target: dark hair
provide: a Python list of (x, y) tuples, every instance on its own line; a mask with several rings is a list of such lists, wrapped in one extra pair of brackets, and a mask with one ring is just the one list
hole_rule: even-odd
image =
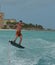
[(22, 23), (22, 20), (18, 21)]

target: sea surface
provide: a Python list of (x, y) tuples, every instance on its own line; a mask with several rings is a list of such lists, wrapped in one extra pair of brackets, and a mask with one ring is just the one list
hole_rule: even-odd
[[(22, 44), (25, 48), (24, 49), (20, 49), (13, 46), (9, 43), (9, 40), (14, 40), (15, 36), (15, 31), (11, 30), (0, 30), (0, 65), (55, 65), (55, 32), (53, 31), (32, 31), (24, 30), (22, 31), (23, 39)], [(16, 42), (18, 43), (19, 41), (19, 37)]]

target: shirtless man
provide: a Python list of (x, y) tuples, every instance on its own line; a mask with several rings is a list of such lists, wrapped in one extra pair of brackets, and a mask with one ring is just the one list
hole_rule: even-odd
[(21, 45), (22, 39), (22, 33), (21, 35), (22, 26), (24, 25), (21, 20), (20, 20), (17, 25), (16, 30), (16, 36), (14, 42), (16, 42), (17, 38), (20, 37), (19, 45)]

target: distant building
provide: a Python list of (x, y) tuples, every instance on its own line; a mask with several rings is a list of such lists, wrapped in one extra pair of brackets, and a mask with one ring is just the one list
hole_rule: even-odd
[(12, 23), (16, 23), (16, 19), (4, 19), (3, 23), (3, 25), (4, 23), (3, 28), (11, 29), (9, 28), (13, 26), (13, 24), (8, 24), (9, 22)]
[(4, 19), (4, 13), (2, 12), (0, 12), (0, 29), (4, 27), (4, 24), (5, 26), (7, 22), (11, 22), (12, 23), (16, 22), (16, 19)]
[(4, 13), (2, 12), (0, 12), (0, 28), (4, 27), (3, 26), (4, 17)]
[(16, 19), (4, 19), (4, 22), (3, 22), (5, 26), (7, 22), (12, 22), (10, 23), (16, 22)]

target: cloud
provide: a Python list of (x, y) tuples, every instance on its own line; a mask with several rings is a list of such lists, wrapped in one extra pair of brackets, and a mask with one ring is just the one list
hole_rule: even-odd
[(16, 0), (2, 0), (1, 2), (0, 0), (0, 4), (3, 4), (1, 5), (6, 4), (4, 5), (8, 4), (9, 5), (10, 4), (11, 5), (15, 4), (14, 5), (16, 4)]
[(55, 3), (55, 0), (1, 0), (0, 3), (1, 5), (1, 3), (4, 4), (18, 4), (19, 6), (19, 4), (23, 5), (21, 4), (26, 5), (30, 5), (35, 4), (33, 5), (37, 4), (35, 5), (46, 4), (51, 3)]

